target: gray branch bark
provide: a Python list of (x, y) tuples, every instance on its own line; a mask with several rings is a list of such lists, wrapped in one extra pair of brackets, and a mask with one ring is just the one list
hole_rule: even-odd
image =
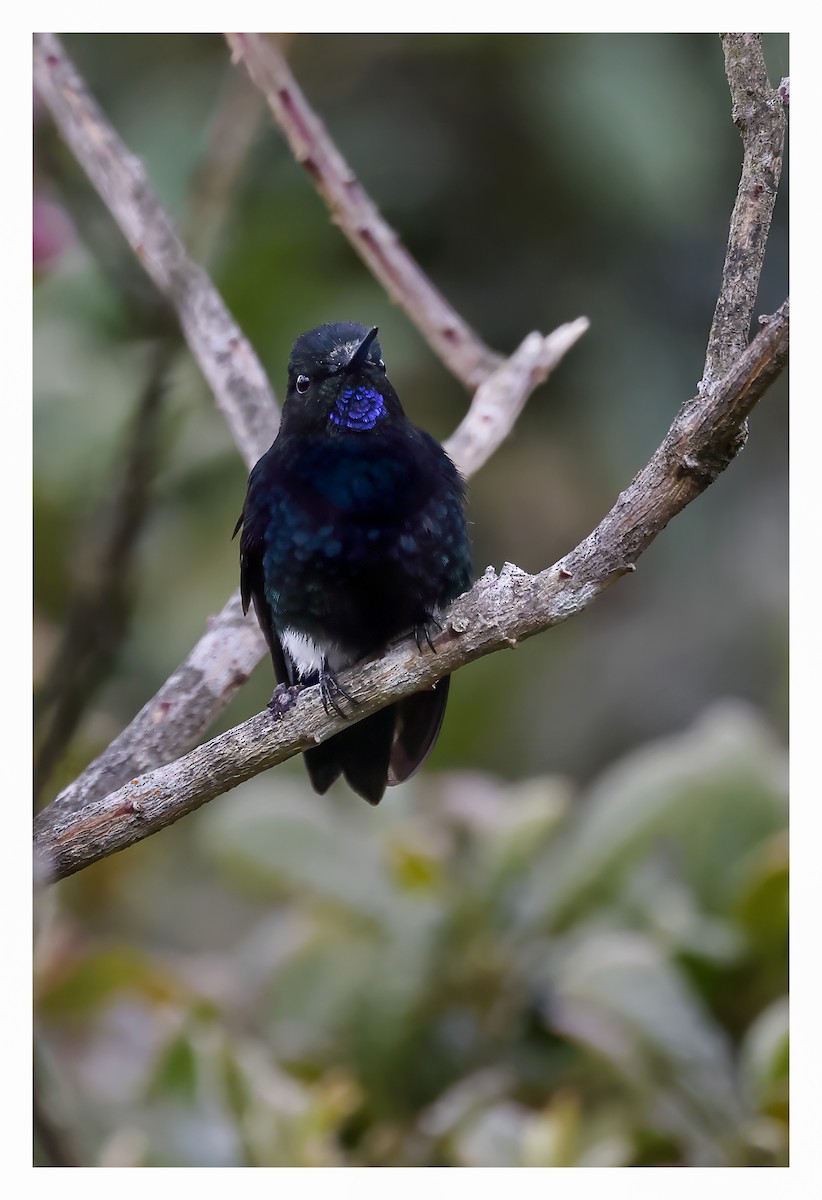
[(246, 681), (267, 648), (255, 619), (243, 615), (238, 591), (211, 621), (206, 631), (186, 658), (129, 724), (71, 785), (65, 788), (43, 812), (54, 816), (75, 813), (121, 786), (126, 780), (169, 762), (195, 744)]
[(256, 355), (205, 272), (190, 259), (171, 220), (150, 185), (142, 162), (128, 151), (99, 108), (58, 38), (50, 33), (34, 34), (34, 82), (62, 135), (103, 200), (154, 284), (175, 310), (189, 346), (208, 383), (247, 464), (251, 466), (269, 446), (277, 430), (278, 410), (273, 392)]
[(731, 221), (721, 284), (709, 337), (701, 387), (710, 388), (723, 376), (748, 343), (763, 261), (781, 174), (785, 129), (784, 98), (769, 82), (762, 49), (762, 34), (721, 34), (726, 74), (731, 94), (733, 122), (738, 127), (743, 143), (743, 164)]
[(234, 61), (243, 63), (253, 81), (262, 92), (297, 161), (305, 168), (330, 210), (331, 217), (393, 301), (401, 306), (452, 373), (473, 390), (500, 365), (500, 356), (486, 346), (425, 275), (380, 214), (303, 94), (275, 40), (260, 33), (225, 33)]

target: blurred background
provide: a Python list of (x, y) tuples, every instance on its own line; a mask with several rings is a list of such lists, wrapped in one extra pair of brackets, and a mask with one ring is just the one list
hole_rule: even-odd
[[(782, 377), (753, 412), (748, 446), (728, 471), (666, 530), (628, 577), (577, 619), (457, 673), (442, 737), (424, 772), (372, 810), (339, 784), (323, 799), (310, 792), (299, 759), (258, 777), (157, 836), (55, 887), (36, 904), (36, 1162), (93, 1165), (772, 1165), (787, 1162), (787, 380)], [(511, 560), (530, 572), (548, 566), (588, 533), (656, 447), (700, 379), (741, 161), (717, 35), (302, 35), (286, 40), (292, 69), (366, 189), (437, 286), (492, 348), (509, 354), (527, 333), (587, 314), (592, 328), (528, 405), (513, 434), (469, 486), (476, 571)], [(244, 498), (246, 470), (175, 326), (35, 97), (34, 322), (35, 747), (38, 803), (46, 803), (111, 741), (182, 660), (238, 582), (237, 548), (230, 535)], [(253, 343), (281, 399), (290, 344), (303, 329), (336, 318), (377, 324), (390, 376), (411, 418), (444, 440), (463, 416), (468, 397), (354, 255), (218, 35), (66, 35), (65, 46)], [(756, 313), (773, 312), (787, 292), (787, 170), (783, 177)], [(227, 728), (263, 707), (274, 683), (265, 661), (215, 727)], [(766, 35), (764, 52), (773, 86), (789, 73), (787, 35)]]

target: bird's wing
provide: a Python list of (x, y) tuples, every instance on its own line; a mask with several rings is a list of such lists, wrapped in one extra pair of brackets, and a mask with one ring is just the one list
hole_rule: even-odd
[(247, 613), (252, 601), (259, 624), (268, 644), (278, 683), (295, 684), (297, 680), (294, 666), (289, 656), (285, 653), (273, 624), (271, 609), (265, 595), (263, 560), (265, 549), (263, 520), (246, 505), (234, 529), (234, 537), (242, 527), (240, 546), (240, 583), (243, 612)]
[(397, 718), (390, 758), (387, 781), (389, 786), (394, 786), (410, 778), (422, 765), (433, 749), (443, 722), (449, 689), (450, 677), (446, 676), (438, 681), (433, 689), (413, 694), (396, 703)]

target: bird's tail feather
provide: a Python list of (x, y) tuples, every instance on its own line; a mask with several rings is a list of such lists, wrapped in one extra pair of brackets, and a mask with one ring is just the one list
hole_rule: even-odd
[(433, 749), (443, 722), (451, 678), (447, 676), (438, 681), (433, 689), (412, 694), (397, 703), (398, 715), (388, 771), (388, 785), (393, 786), (403, 782), (412, 776), (423, 764)]
[(405, 781), (418, 770), (433, 749), (443, 721), (450, 679), (445, 676), (430, 690), (414, 694), (381, 710), (318, 746), (305, 751), (304, 755), (312, 787), (323, 795), (342, 773), (353, 790), (373, 805), (379, 804), (386, 788)]
[(306, 764), (313, 787), (322, 795), (342, 773), (354, 791), (373, 805), (377, 805), (382, 798), (388, 780), (389, 764), (397, 717), (397, 705), (392, 705), (336, 735), (320, 745), (304, 752)]

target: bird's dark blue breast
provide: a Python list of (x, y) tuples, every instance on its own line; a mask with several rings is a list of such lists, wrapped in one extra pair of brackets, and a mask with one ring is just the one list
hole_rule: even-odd
[(244, 517), (244, 541), (259, 554), (265, 602), (275, 631), (293, 628), (320, 642), (331, 640), (352, 649), (358, 656), (381, 649), (390, 638), (426, 621), (432, 610), (459, 595), (470, 584), (470, 553), (463, 508), (463, 483), (442, 448), (429, 435), (407, 424), (378, 438), (362, 436), (279, 438), (252, 472)]

